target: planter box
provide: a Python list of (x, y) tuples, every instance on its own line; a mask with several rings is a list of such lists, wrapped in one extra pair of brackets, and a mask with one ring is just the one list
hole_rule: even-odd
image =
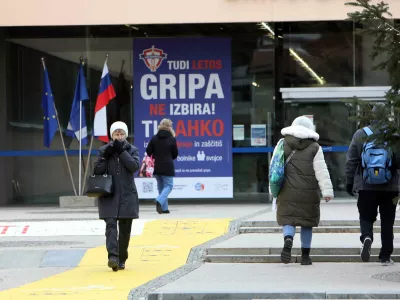
[(61, 196), (59, 199), (59, 203), (60, 207), (64, 208), (85, 207), (97, 207), (98, 205), (98, 199), (93, 197), (81, 196)]

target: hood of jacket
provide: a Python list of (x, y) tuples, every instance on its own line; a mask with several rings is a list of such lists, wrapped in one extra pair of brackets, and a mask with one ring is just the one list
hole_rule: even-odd
[(301, 150), (306, 148), (313, 143), (319, 140), (319, 134), (312, 130), (300, 125), (293, 125), (282, 129), (281, 133), (285, 138), (285, 140), (292, 149)]
[(175, 133), (172, 127), (168, 126), (159, 125), (158, 127), (158, 131), (157, 136), (160, 138), (166, 138), (171, 137), (169, 136), (175, 137)]
[(172, 137), (172, 135), (170, 131), (168, 130), (162, 129), (158, 131), (157, 136), (161, 139), (165, 139), (171, 137)]

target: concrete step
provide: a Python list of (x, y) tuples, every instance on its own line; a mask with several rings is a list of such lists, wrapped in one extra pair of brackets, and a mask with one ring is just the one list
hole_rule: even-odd
[[(280, 263), (280, 254), (272, 254), (270, 255), (206, 255), (205, 262), (212, 263), (273, 263)], [(359, 254), (357, 255), (315, 255), (311, 252), (311, 258), (313, 262), (320, 262), (343, 263), (349, 263), (362, 262)], [(300, 263), (301, 259), (301, 255), (297, 254), (292, 256), (292, 263)], [(369, 262), (379, 262), (378, 255), (372, 255)], [(400, 262), (400, 255), (393, 255), (392, 257), (393, 261)]]
[[(207, 250), (207, 255), (280, 255), (283, 245), (283, 237), (281, 233), (250, 233), (237, 235), (220, 243), (213, 245)], [(359, 234), (353, 233), (317, 233), (313, 235), (312, 246), (312, 255), (353, 255), (358, 256), (362, 245), (359, 239)], [(301, 242), (300, 235), (296, 234), (294, 239), (292, 255), (301, 255)], [(377, 234), (372, 245), (372, 255), (378, 255), (381, 245), (379, 234)], [(395, 234), (394, 245), (394, 251), (393, 255), (400, 255), (400, 234)]]
[[(207, 255), (232, 255), (230, 256), (238, 255), (236, 256), (245, 255), (280, 255), (283, 246), (283, 242), (282, 245), (278, 247), (252, 247), (230, 248), (211, 248), (207, 250)], [(313, 247), (311, 251), (312, 251), (313, 255), (339, 255), (348, 256), (359, 255), (362, 247), (343, 248)], [(297, 246), (292, 248), (292, 255), (301, 255), (301, 247)], [(380, 248), (371, 248), (371, 255), (378, 255)], [(400, 255), (400, 248), (395, 248), (392, 255)]]
[[(320, 226), (322, 227), (317, 227), (313, 229), (313, 233), (360, 233), (360, 226)], [(238, 230), (240, 234), (255, 233), (282, 233), (282, 227), (275, 226), (271, 227), (266, 227), (260, 226), (262, 227), (242, 227)], [(381, 233), (381, 226), (374, 226), (374, 233)], [(400, 233), (400, 226), (394, 226), (394, 233)], [(295, 229), (297, 233), (300, 233), (301, 229), (299, 227)]]
[[(241, 223), (241, 227), (280, 227), (280, 225), (274, 220), (248, 220), (246, 221), (242, 221)], [(358, 220), (321, 220), (319, 224), (320, 227), (329, 226), (358, 226), (360, 225)], [(380, 220), (377, 220), (373, 226), (380, 227)], [(400, 220), (396, 220), (394, 225), (400, 227)]]

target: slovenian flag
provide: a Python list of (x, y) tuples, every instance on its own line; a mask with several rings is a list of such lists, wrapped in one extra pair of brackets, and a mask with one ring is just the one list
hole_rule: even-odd
[(94, 125), (94, 136), (100, 140), (107, 143), (109, 140), (108, 136), (107, 113), (107, 106), (112, 99), (116, 97), (115, 91), (112, 85), (110, 76), (108, 71), (107, 62), (106, 60), (103, 70), (100, 85), (100, 89), (99, 91), (95, 108)]

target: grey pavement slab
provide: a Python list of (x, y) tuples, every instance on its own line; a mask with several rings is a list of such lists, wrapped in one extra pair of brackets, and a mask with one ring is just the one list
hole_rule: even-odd
[(154, 291), (149, 299), (156, 299), (155, 296), (161, 296), (165, 300), (174, 299), (178, 300), (183, 299), (253, 299), (257, 297), (263, 299), (325, 299), (362, 298), (395, 299), (400, 297), (400, 275), (398, 281), (388, 281), (387, 278), (393, 278), (397, 276), (388, 276), (388, 274), (400, 274), (400, 266), (396, 265), (388, 267), (384, 267), (376, 263), (338, 263), (334, 264), (326, 263), (316, 263), (311, 266), (302, 266), (298, 264), (291, 264), (287, 265), (277, 264), (205, 264), (185, 276)]
[(40, 250), (36, 249), (22, 250), (13, 250), (0, 250), (0, 269), (10, 269), (27, 268), (50, 267), (74, 267), (78, 265), (85, 253), (87, 249), (52, 250)]
[(70, 250), (51, 250), (47, 251), (40, 264), (40, 267), (76, 267), (80, 262), (87, 250), (81, 249), (72, 249)]
[(13, 249), (13, 250), (34, 249), (46, 250), (53, 249), (66, 249), (83, 248), (81, 249), (92, 248), (104, 245), (105, 243), (105, 236), (55, 236), (33, 237), (14, 237), (0, 237), (0, 250)]
[(45, 250), (33, 250), (18, 250), (0, 251), (0, 269), (11, 268), (34, 268), (39, 266), (47, 251)]
[(12, 237), (0, 237), (0, 249), (3, 250), (10, 249), (14, 250), (33, 249), (39, 250), (62, 249), (71, 249), (80, 248), (84, 249), (97, 247), (105, 244), (106, 238), (105, 236), (48, 236), (16, 237), (10, 236)]
[(23, 268), (9, 269), (0, 269), (0, 291), (18, 287), (29, 283), (61, 273), (70, 270), (70, 268), (54, 268), (50, 267), (46, 268), (30, 268), (27, 266)]

